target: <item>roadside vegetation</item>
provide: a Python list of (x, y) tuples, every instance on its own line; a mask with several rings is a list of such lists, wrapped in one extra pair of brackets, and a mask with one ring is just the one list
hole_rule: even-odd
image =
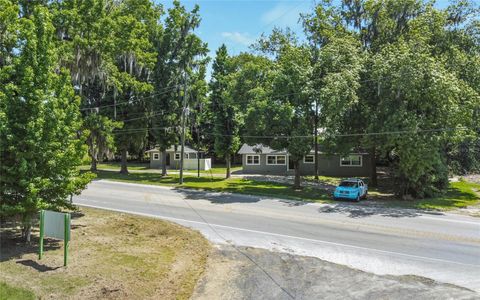
[(156, 219), (93, 209), (84, 208), (72, 214), (72, 238), (70, 246), (68, 267), (63, 267), (63, 243), (47, 239), (45, 246), (46, 251), (42, 260), (38, 260), (37, 234), (35, 234), (30, 245), (24, 244), (14, 230), (3, 228), (1, 233), (0, 274), (0, 299), (38, 299), (53, 298), (59, 299), (74, 298), (79, 299), (83, 298), (96, 299), (104, 298), (143, 299), (147, 298), (166, 299), (189, 299), (198, 280), (204, 270), (210, 246), (201, 234), (178, 225)]
[[(134, 162), (129, 162), (128, 165), (130, 171), (140, 171), (147, 170), (160, 173), (163, 170), (154, 169), (150, 169), (148, 161), (144, 163)], [(206, 175), (212, 174), (215, 175), (224, 175), (226, 172), (226, 166), (223, 164), (217, 164), (209, 170), (201, 170), (199, 174)], [(103, 163), (97, 163), (97, 170), (109, 170), (120, 171), (121, 167), (121, 162), (105, 162)], [(234, 173), (242, 170), (241, 165), (232, 165), (230, 168), (231, 173), (236, 174)], [(89, 170), (90, 165), (83, 165), (79, 168), (82, 170)], [(184, 170), (185, 173), (197, 173), (197, 170)], [(168, 170), (169, 173), (178, 173), (178, 170)]]
[[(127, 158), (141, 159), (147, 150), (156, 147), (162, 154), (162, 174), (166, 175), (166, 150), (180, 144), (186, 144), (226, 161), (226, 167), (202, 173), (212, 175), (222, 171), (228, 179), (231, 174), (230, 161), (242, 143), (267, 145), (275, 150), (287, 150), (295, 171), (293, 190), (280, 193), (291, 198), (303, 192), (303, 199), (317, 199), (317, 192), (309, 192), (310, 186), (301, 182), (300, 160), (319, 145), (322, 152), (345, 155), (358, 150), (368, 152), (372, 158), (371, 187), (377, 186), (376, 166), (379, 161), (389, 166), (395, 182), (392, 193), (408, 199), (438, 198), (450, 194), (448, 176), (480, 172), (480, 129), (477, 121), (480, 115), (480, 43), (478, 37), (478, 5), (473, 1), (453, 1), (443, 8), (427, 0), (341, 1), (320, 1), (298, 18), (303, 38), (299, 38), (294, 30), (277, 27), (262, 34), (250, 46), (251, 51), (235, 54), (224, 45), (212, 50), (199, 33), (203, 16), (200, 5), (185, 5), (179, 0), (173, 0), (170, 6), (150, 0), (110, 0), (18, 1), (0, 0), (0, 199), (0, 217), (7, 219), (22, 219), (22, 235), (27, 242), (30, 238), (32, 219), (40, 209), (61, 210), (74, 209), (69, 200), (71, 195), (80, 193), (93, 178), (93, 173), (79, 171), (86, 156), (93, 172), (105, 158), (121, 157), (119, 173), (129, 174)], [(219, 189), (263, 194), (265, 188), (243, 181), (227, 186), (226, 182), (216, 182)], [(142, 171), (144, 166), (131, 165), (131, 171)]]
[[(321, 187), (307, 183), (315, 181), (309, 177), (305, 178), (306, 183), (302, 189), (293, 190), (290, 184), (271, 181), (267, 181), (261, 178), (257, 179), (232, 178), (228, 179), (217, 177), (208, 177), (185, 176), (183, 186), (178, 184), (179, 180), (178, 175), (162, 176), (158, 173), (137, 172), (129, 174), (123, 174), (113, 171), (99, 170), (96, 178), (124, 182), (168, 186), (179, 188), (199, 189), (209, 191), (227, 192), (281, 198), (301, 201), (330, 202), (334, 203), (331, 196), (332, 190), (342, 179), (335, 177), (320, 176), (319, 182)], [(475, 205), (480, 202), (480, 184), (465, 181), (451, 182), (445, 194), (437, 197), (403, 200), (395, 195), (391, 180), (379, 180), (379, 187), (369, 188), (368, 200), (374, 202), (371, 204), (433, 210), (448, 210)], [(368, 178), (363, 179), (368, 183)], [(361, 203), (358, 205), (366, 205)]]

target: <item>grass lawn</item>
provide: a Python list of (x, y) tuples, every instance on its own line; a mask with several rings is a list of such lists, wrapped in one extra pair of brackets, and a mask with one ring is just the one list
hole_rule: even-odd
[[(480, 184), (478, 184), (462, 181), (452, 182), (445, 195), (440, 197), (423, 199), (413, 201), (413, 205), (417, 208), (423, 209), (446, 210), (458, 208), (463, 208), (477, 204), (480, 200)], [(407, 201), (401, 201), (404, 203)], [(400, 205), (403, 203), (397, 203)]]
[(35, 299), (35, 295), (30, 291), (25, 289), (9, 285), (4, 282), (0, 282), (0, 300), (26, 300)]
[[(237, 178), (233, 178), (226, 180), (220, 177), (205, 177), (185, 176), (183, 188), (190, 188), (255, 195), (268, 196), (305, 201), (328, 202), (332, 201), (331, 196), (331, 190), (318, 188), (307, 186), (302, 189), (297, 191), (292, 189), (290, 185), (279, 183)], [(452, 182), (446, 194), (440, 197), (409, 201), (405, 200), (400, 200), (392, 193), (392, 186), (386, 183), (382, 188), (382, 181), (379, 188), (373, 188), (369, 190), (369, 200), (374, 201), (381, 205), (423, 209), (446, 210), (465, 207), (477, 204), (480, 200), (480, 185), (462, 181), (457, 182)], [(178, 186), (178, 175), (171, 175), (167, 177), (162, 177), (157, 173), (133, 173), (125, 175), (110, 171), (99, 171), (97, 174), (99, 179), (105, 179), (118, 181), (157, 185)], [(328, 185), (334, 186), (342, 179), (338, 178), (321, 176), (320, 181)], [(313, 180), (313, 178), (307, 177), (306, 180)]]
[[(215, 164), (210, 170), (206, 171), (201, 171), (201, 173), (206, 174), (222, 174), (222, 175), (226, 174), (226, 168), (224, 164)], [(231, 169), (231, 173), (233, 173), (237, 171), (241, 171), (242, 170), (242, 166), (240, 165), (232, 165), (230, 169)], [(198, 172), (195, 170), (189, 170), (185, 172)]]
[[(114, 299), (189, 299), (198, 279), (203, 273), (210, 248), (209, 244), (198, 232), (161, 220), (93, 209), (82, 208), (80, 212), (72, 214), (72, 238), (70, 246), (68, 267), (63, 267), (63, 243), (52, 240), (46, 240), (44, 257), (38, 261), (38, 239), (34, 238), (31, 245), (25, 245), (18, 236), (18, 231), (3, 229), (1, 233), (0, 274), (0, 299), (17, 299), (50, 298), (57, 299), (76, 298), (101, 299), (105, 298)], [(38, 232), (34, 232), (34, 237), (38, 236)]]
[[(104, 162), (106, 163), (101, 163), (97, 164), (97, 168), (101, 170), (102, 169), (120, 170), (120, 162)], [(149, 168), (149, 164), (148, 162), (144, 163), (133, 162), (129, 162), (127, 165), (129, 170), (145, 170)], [(82, 165), (80, 168), (83, 170), (88, 170), (90, 169), (90, 165)]]
[[(205, 177), (185, 176), (182, 188), (189, 188), (200, 189), (224, 192), (232, 192), (244, 194), (268, 196), (298, 200), (319, 201), (326, 201), (330, 200), (330, 194), (327, 190), (308, 187), (298, 191), (293, 190), (289, 185), (279, 183), (250, 180), (239, 178), (233, 178), (226, 180), (220, 177)], [(127, 182), (168, 186), (178, 186), (178, 175), (175, 174), (164, 177), (157, 173), (131, 173), (127, 175), (121, 174), (117, 172), (107, 171), (100, 170), (97, 174), (97, 178), (104, 179)]]
[[(200, 173), (204, 175), (212, 174), (217, 175), (222, 175), (226, 173), (226, 168), (224, 164), (219, 164), (214, 166), (214, 167), (207, 171), (201, 170)], [(107, 162), (103, 163), (99, 163), (97, 166), (97, 170), (120, 170), (120, 162)], [(128, 169), (136, 171), (147, 170), (149, 169), (149, 163), (128, 162)], [(242, 170), (242, 165), (235, 165), (231, 167), (231, 173)], [(82, 170), (89, 170), (91, 165), (83, 165), (79, 168)], [(197, 173), (197, 170), (185, 170), (186, 173)], [(178, 170), (172, 170), (170, 171), (178, 172)]]

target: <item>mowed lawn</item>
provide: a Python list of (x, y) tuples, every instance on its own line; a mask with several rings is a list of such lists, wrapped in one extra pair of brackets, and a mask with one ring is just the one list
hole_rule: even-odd
[(82, 299), (86, 298), (91, 299), (189, 299), (197, 282), (204, 270), (210, 246), (200, 233), (162, 220), (93, 209), (82, 208), (80, 212), (72, 214), (72, 237), (69, 249), (69, 261), (67, 267), (63, 267), (63, 243), (48, 239), (45, 244), (45, 253), (43, 259), (38, 261), (38, 232), (34, 232), (34, 238), (31, 245), (25, 245), (20, 239), (18, 234), (6, 229), (2, 229), (1, 240), (0, 267), (0, 299), (65, 299), (69, 298)]
[[(161, 172), (161, 169), (149, 169), (149, 162), (128, 162), (127, 166), (129, 171), (135, 171), (133, 172), (145, 170)], [(226, 166), (223, 164), (215, 164), (211, 169), (206, 171), (202, 170), (199, 172), (203, 175), (207, 175), (211, 174), (216, 175), (222, 175), (226, 174)], [(97, 169), (102, 170), (120, 170), (121, 163), (117, 162), (106, 162), (97, 164)], [(242, 170), (242, 165), (234, 165), (230, 167), (232, 173), (238, 172)], [(82, 165), (80, 168), (83, 170), (89, 170), (91, 165)], [(184, 172), (189, 173), (197, 173), (197, 170), (184, 170)], [(169, 170), (169, 172), (178, 173), (178, 170)]]
[[(227, 192), (274, 197), (303, 201), (326, 202), (332, 202), (332, 187), (336, 185), (342, 179), (333, 177), (321, 177), (320, 181), (330, 188), (321, 188), (305, 185), (301, 190), (294, 190), (291, 185), (281, 183), (239, 178), (231, 178), (227, 180), (219, 177), (197, 177), (188, 175), (184, 177), (184, 184), (180, 187), (187, 188), (200, 189), (212, 191)], [(393, 194), (391, 185), (387, 184), (378, 188), (372, 189), (369, 192), (368, 202), (364, 202), (364, 205), (374, 202), (381, 205), (434, 210), (448, 210), (458, 208), (462, 208), (480, 203), (480, 184), (471, 183), (463, 181), (458, 182), (452, 182), (446, 194), (442, 196), (434, 198), (411, 200), (401, 200)], [(175, 174), (164, 177), (157, 173), (137, 172), (126, 175), (110, 171), (98, 171), (97, 178), (117, 181), (138, 183), (179, 187), (178, 180), (178, 175)], [(312, 180), (310, 177), (305, 179)]]

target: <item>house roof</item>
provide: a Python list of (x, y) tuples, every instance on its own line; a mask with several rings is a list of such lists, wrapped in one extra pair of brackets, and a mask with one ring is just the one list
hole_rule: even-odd
[[(282, 154), (280, 155), (287, 154), (287, 153), (286, 149), (279, 150), (275, 150), (267, 146), (260, 144), (253, 145), (243, 144), (238, 153), (239, 154)], [(353, 151), (349, 154), (368, 154), (367, 152), (360, 150), (351, 150)], [(309, 154), (314, 154), (316, 150), (312, 149)], [(319, 154), (323, 154), (325, 152), (322, 152), (319, 148)]]
[(279, 150), (275, 150), (267, 146), (260, 144), (253, 145), (243, 144), (239, 151), (238, 150), (238, 154), (285, 154), (287, 153), (285, 149)]
[[(175, 146), (172, 146), (170, 147), (165, 151), (169, 152), (180, 152), (181, 150), (181, 146), (179, 145), (177, 145), (177, 150), (175, 151)], [(184, 147), (184, 152), (187, 153), (195, 153), (198, 151), (194, 149), (187, 146)], [(157, 148), (159, 147), (154, 147), (156, 148), (151, 149), (145, 152), (148, 153), (155, 152), (159, 152), (161, 151)]]

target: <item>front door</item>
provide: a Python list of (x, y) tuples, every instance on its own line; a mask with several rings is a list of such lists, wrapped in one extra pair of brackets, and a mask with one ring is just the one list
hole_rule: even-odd
[(289, 170), (294, 170), (295, 168), (294, 162), (290, 157), (289, 155)]
[(166, 166), (170, 166), (170, 153), (167, 153), (166, 156)]

